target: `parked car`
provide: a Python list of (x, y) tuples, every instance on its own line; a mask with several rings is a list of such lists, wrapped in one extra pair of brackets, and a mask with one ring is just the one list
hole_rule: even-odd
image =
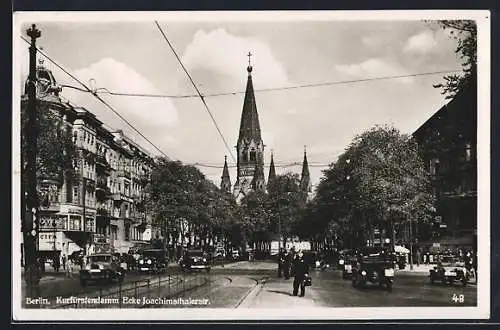
[(148, 249), (142, 251), (141, 255), (138, 260), (138, 270), (141, 272), (165, 272), (168, 267), (169, 260), (167, 251), (162, 249)]
[(179, 259), (179, 264), (182, 270), (204, 270), (207, 272), (209, 272), (211, 268), (210, 263), (208, 259), (206, 254), (201, 250), (189, 250)]
[(368, 247), (360, 250), (357, 256), (356, 261), (353, 265), (352, 270), (352, 283), (353, 287), (361, 287), (368, 283), (379, 285), (381, 287), (386, 286), (387, 290), (391, 291), (394, 279), (394, 264), (392, 255), (386, 249), (375, 247)]
[(355, 251), (350, 250), (343, 253), (341, 260), (340, 258), (338, 263), (342, 265), (342, 278), (345, 279), (351, 279), (352, 277), (352, 272), (353, 264), (355, 264), (357, 259), (356, 260), (356, 256)]
[(121, 267), (119, 258), (111, 254), (95, 254), (87, 257), (87, 264), (84, 269), (80, 270), (80, 282), (82, 286), (86, 286), (89, 281), (108, 281), (106, 282), (118, 281), (119, 283), (123, 282), (125, 275), (125, 270)]
[(464, 286), (466, 286), (468, 282), (468, 273), (464, 262), (459, 259), (459, 258), (452, 255), (445, 255), (440, 258), (437, 264), (433, 269), (430, 269), (430, 273), (429, 275), (431, 284), (434, 284), (435, 282), (439, 282), (447, 284), (452, 284), (456, 282), (460, 282)]
[(73, 251), (68, 257), (68, 261), (70, 261), (75, 264), (77, 264), (79, 265), (83, 263), (84, 255), (84, 251), (82, 250), (78, 250), (80, 251)]

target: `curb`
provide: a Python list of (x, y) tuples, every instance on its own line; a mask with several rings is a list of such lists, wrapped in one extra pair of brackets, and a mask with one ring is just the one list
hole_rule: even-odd
[(267, 279), (265, 278), (259, 282), (245, 294), (235, 306), (235, 308), (248, 308), (250, 303), (254, 297), (255, 298), (262, 290), (265, 284)]

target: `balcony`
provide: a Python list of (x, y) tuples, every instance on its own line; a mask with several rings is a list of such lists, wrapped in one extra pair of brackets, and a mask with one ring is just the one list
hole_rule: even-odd
[(111, 195), (111, 198), (116, 202), (126, 201), (132, 203), (133, 203), (133, 199), (126, 195), (122, 193), (115, 193)]
[(118, 178), (119, 177), (123, 177), (129, 179), (131, 179), (131, 176), (130, 171), (126, 170), (121, 170), (117, 171), (117, 173)]

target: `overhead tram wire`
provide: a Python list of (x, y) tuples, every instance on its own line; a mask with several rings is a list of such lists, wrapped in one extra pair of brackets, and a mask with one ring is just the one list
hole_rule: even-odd
[(222, 139), (225, 146), (232, 158), (234, 163), (238, 163), (232, 151), (227, 142), (218, 125), (205, 100), (203, 96), (194, 82), (191, 76), (184, 66), (176, 51), (175, 50), (158, 22), (155, 19), (155, 24), (161, 33), (163, 37), (168, 44), (176, 58), (192, 84), (201, 100), (204, 105), (206, 110), (210, 116), (219, 134)]
[[(430, 72), (401, 75), (367, 78), (350, 80), (334, 81), (314, 83), (295, 85), (297, 86), (288, 86), (254, 90), (254, 92), (262, 92), (279, 91), (306, 88), (321, 87), (337, 85), (353, 84), (355, 83), (396, 79), (416, 77), (436, 75), (461, 72), (461, 70), (444, 70), (442, 71), (436, 71)], [(105, 88), (101, 88), (97, 93), (104, 93), (115, 96), (137, 97), (160, 98), (172, 98), (179, 99), (200, 97), (200, 94), (171, 95), (161, 94), (135, 93), (128, 93), (113, 91), (111, 91)], [(203, 98), (210, 97), (227, 96), (231, 95), (244, 94), (244, 91), (237, 91), (233, 92), (229, 92), (206, 94), (202, 96)]]
[[(85, 90), (72, 86), (64, 86), (90, 93), (95, 97), (122, 120), (151, 145), (165, 157), (168, 159), (172, 158), (168, 156), (148, 138), (142, 133), (133, 125), (117, 111), (107, 102), (100, 97), (97, 92), (91, 89), (84, 83), (60, 65), (49, 56), (37, 47), (37, 52), (39, 53), (47, 59), (53, 64), (65, 73), (82, 86)], [(29, 44), (31, 43), (25, 38), (21, 36), (22, 40)]]

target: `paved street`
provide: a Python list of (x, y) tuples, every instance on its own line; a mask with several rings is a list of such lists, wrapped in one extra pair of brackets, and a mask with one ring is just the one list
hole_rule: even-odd
[[(190, 303), (182, 304), (171, 304), (145, 303), (132, 306), (124, 306), (117, 302), (100, 307), (117, 308), (123, 307), (162, 308), (196, 307), (203, 308), (279, 308), (302, 307), (341, 307), (440, 306), (475, 306), (477, 302), (477, 289), (475, 284), (464, 287), (458, 284), (452, 286), (437, 284), (431, 285), (427, 276), (428, 266), (415, 267), (412, 271), (408, 269), (397, 271), (392, 292), (369, 285), (362, 289), (353, 288), (350, 280), (342, 280), (340, 271), (331, 269), (323, 271), (319, 270), (311, 270), (313, 286), (307, 288), (305, 297), (292, 297), (292, 279), (286, 280), (276, 276), (277, 265), (273, 262), (248, 262), (244, 261), (220, 266), (214, 266), (211, 272), (182, 273), (178, 267), (171, 267), (168, 273), (163, 275), (128, 274), (122, 286), (122, 293), (117, 294), (118, 284), (98, 285), (81, 288), (78, 278), (48, 281), (41, 284), (39, 292), (30, 294), (23, 289), (23, 297), (41, 297), (48, 298), (53, 302), (51, 307), (57, 307), (54, 302), (57, 297), (112, 297), (116, 298), (133, 297), (140, 300), (154, 298), (174, 298), (204, 300), (208, 302), (194, 306)], [(463, 296), (463, 302), (453, 302), (453, 295), (457, 297)], [(150, 287), (146, 286), (146, 280), (150, 278)]]

